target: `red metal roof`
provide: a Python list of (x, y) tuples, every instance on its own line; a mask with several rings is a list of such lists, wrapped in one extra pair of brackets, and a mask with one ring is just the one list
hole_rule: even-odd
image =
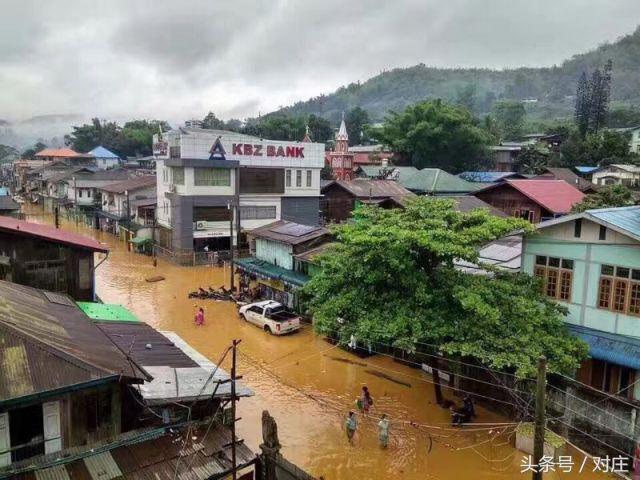
[(45, 148), (34, 155), (37, 157), (60, 157), (67, 158), (91, 156), (92, 155), (82, 154), (77, 152), (69, 148)]
[(531, 180), (514, 180), (508, 179), (505, 183), (510, 185), (532, 200), (551, 212), (555, 214), (564, 214), (569, 212), (574, 205), (584, 200), (585, 194), (565, 181), (563, 180), (545, 180), (541, 179)]
[(5, 216), (0, 216), (0, 231), (5, 231), (26, 236), (34, 236), (46, 240), (76, 247), (104, 253), (108, 252), (108, 248), (97, 241), (91, 238), (71, 232), (69, 232), (46, 225), (34, 223)]

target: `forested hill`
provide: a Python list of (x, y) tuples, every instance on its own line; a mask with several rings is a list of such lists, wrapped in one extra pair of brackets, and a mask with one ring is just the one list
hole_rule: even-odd
[(570, 115), (573, 111), (576, 82), (582, 72), (602, 68), (609, 58), (613, 63), (612, 100), (614, 105), (640, 105), (640, 26), (634, 33), (623, 37), (614, 43), (604, 44), (592, 51), (577, 55), (557, 66), (546, 68), (523, 68), (508, 70), (431, 68), (421, 64), (412, 67), (396, 69), (384, 72), (362, 83), (353, 83), (328, 95), (323, 95), (283, 108), (278, 112), (294, 114), (317, 114), (335, 122), (342, 112), (358, 106), (368, 111), (372, 121), (381, 121), (389, 110), (397, 110), (427, 98), (440, 98), (458, 102), (471, 107), (476, 114), (489, 112), (494, 101), (502, 99), (526, 101), (527, 111), (532, 117), (543, 117), (548, 119)]

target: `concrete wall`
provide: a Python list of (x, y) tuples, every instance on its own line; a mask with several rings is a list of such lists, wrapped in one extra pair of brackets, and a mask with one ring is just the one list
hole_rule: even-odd
[(566, 322), (616, 334), (640, 337), (640, 317), (633, 316), (598, 308), (598, 294), (601, 264), (640, 269), (640, 243), (619, 233), (607, 229), (607, 240), (598, 241), (599, 225), (584, 219), (581, 238), (573, 238), (574, 222), (568, 222), (544, 229), (541, 234), (527, 237), (524, 245), (522, 269), (533, 276), (536, 254), (574, 260), (571, 301), (563, 303), (569, 311)]
[(317, 195), (313, 197), (282, 197), (282, 208), (281, 219), (297, 223), (312, 225), (318, 225), (320, 217), (320, 199)]

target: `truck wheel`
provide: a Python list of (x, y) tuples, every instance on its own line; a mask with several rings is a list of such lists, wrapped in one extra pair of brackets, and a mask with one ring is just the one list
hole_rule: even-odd
[(271, 329), (268, 325), (265, 325), (264, 327), (264, 331), (269, 334), (272, 335), (273, 333)]

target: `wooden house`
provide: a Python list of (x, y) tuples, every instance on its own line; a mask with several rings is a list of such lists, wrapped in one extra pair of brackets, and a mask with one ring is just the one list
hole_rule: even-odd
[(562, 180), (509, 180), (491, 185), (475, 192), (474, 195), (488, 204), (502, 211), (508, 215), (528, 220), (534, 224), (544, 220), (564, 215), (570, 212), (572, 207), (583, 200), (585, 196), (581, 191)]
[(321, 203), (322, 216), (326, 222), (341, 222), (350, 218), (352, 212), (358, 204), (369, 204), (378, 205), (384, 208), (401, 208), (407, 199), (414, 197), (412, 193), (397, 182), (392, 180), (372, 180), (360, 178), (348, 181), (338, 180), (330, 183), (321, 189), (322, 196)]
[(45, 225), (25, 221), (9, 217), (0, 216), (0, 278), (28, 286), (66, 293), (76, 300), (93, 300), (95, 295), (94, 274), (94, 252), (107, 253), (108, 249), (93, 239)]
[(329, 230), (323, 227), (298, 224), (281, 220), (251, 231), (247, 232), (252, 257), (240, 259), (233, 262), (241, 274), (241, 287), (257, 287), (260, 291), (260, 296), (265, 299), (272, 299), (292, 308), (297, 307), (296, 289), (304, 285), (309, 279), (307, 274), (296, 269), (296, 256), (323, 244), (330, 240), (331, 236)]

